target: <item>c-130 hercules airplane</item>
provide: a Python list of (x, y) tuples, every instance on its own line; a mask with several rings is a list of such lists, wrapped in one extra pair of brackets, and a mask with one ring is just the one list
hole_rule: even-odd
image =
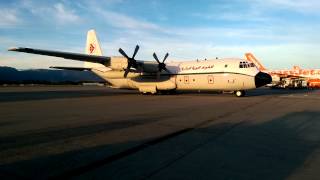
[(124, 57), (115, 56), (111, 57), (103, 56), (96, 34), (94, 30), (89, 30), (87, 34), (86, 54), (65, 52), (46, 50), (27, 48), (22, 47), (8, 49), (12, 51), (52, 56), (81, 61), (85, 62), (85, 67), (53, 67), (51, 68), (77, 70), (89, 70), (106, 80), (114, 88), (137, 89), (142, 93), (168, 93), (176, 91), (196, 90), (215, 91), (233, 91), (237, 97), (241, 97), (245, 95), (245, 90), (257, 88), (270, 83), (272, 79), (270, 75), (260, 71), (253, 63), (243, 59), (232, 58), (218, 59), (202, 61), (175, 62), (165, 63), (169, 53), (166, 54), (161, 62), (154, 52), (153, 56), (156, 61), (146, 61), (136, 60), (135, 57), (140, 47), (137, 45), (131, 58), (120, 48), (119, 51)]

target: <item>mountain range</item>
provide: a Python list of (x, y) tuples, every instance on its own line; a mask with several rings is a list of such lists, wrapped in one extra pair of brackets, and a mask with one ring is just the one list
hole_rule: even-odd
[(0, 66), (0, 84), (17, 84), (15, 83), (29, 84), (74, 84), (86, 82), (96, 82), (105, 83), (105, 80), (97, 76), (90, 71), (84, 71), (62, 70), (40, 69), (18, 70), (11, 67)]

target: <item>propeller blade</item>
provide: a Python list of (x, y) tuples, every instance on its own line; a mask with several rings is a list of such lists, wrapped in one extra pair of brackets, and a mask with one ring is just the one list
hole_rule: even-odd
[(159, 63), (158, 65), (159, 71), (160, 71), (164, 70), (166, 66), (165, 63)]
[(124, 77), (126, 78), (130, 70), (130, 67), (129, 67), (125, 70)]
[(160, 64), (160, 62), (156, 54), (154, 53), (153, 52), (153, 56), (158, 63)]
[(139, 49), (139, 47), (140, 46), (136, 45), (133, 56), (132, 55), (132, 59), (134, 59)]
[(167, 52), (164, 58), (162, 63), (164, 63), (168, 56), (169, 56), (169, 52), (168, 54)]
[(119, 52), (125, 57), (128, 59), (129, 59), (128, 55), (120, 48), (119, 47)]

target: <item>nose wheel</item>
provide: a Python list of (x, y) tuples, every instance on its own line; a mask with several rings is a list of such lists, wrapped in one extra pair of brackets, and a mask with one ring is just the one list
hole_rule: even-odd
[(241, 90), (237, 90), (239, 91), (235, 91), (235, 95), (238, 97), (242, 97), (245, 96), (245, 91)]

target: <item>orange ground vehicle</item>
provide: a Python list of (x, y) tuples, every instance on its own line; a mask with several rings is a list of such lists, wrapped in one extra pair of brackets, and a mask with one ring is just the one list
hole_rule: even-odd
[(308, 80), (308, 88), (320, 88), (320, 79), (310, 79), (312, 80)]

